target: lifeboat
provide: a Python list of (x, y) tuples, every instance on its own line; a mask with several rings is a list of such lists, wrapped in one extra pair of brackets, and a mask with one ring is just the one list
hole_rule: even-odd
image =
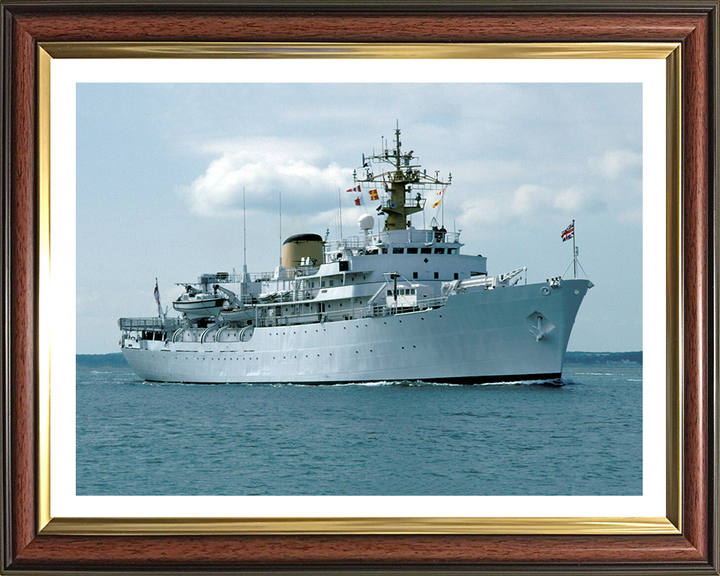
[(203, 293), (196, 294), (184, 294), (177, 300), (173, 301), (173, 308), (177, 311), (183, 314), (189, 319), (196, 319), (216, 317), (223, 308), (226, 300), (224, 297)]

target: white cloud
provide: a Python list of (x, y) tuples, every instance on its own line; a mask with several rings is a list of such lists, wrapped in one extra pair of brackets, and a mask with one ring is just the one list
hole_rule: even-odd
[(563, 213), (569, 215), (582, 211), (592, 213), (602, 212), (606, 209), (606, 202), (594, 191), (579, 187), (573, 187), (556, 190), (543, 186), (525, 184), (516, 189), (511, 202), (511, 208), (516, 215), (538, 215)]
[(614, 180), (640, 170), (642, 165), (642, 155), (638, 153), (628, 150), (612, 150), (606, 152), (599, 158), (594, 158), (590, 160), (590, 165), (598, 174), (607, 179)]
[(622, 224), (635, 225), (642, 225), (643, 217), (642, 206), (636, 206), (638, 207), (629, 208), (619, 212), (616, 218), (616, 221)]
[(190, 201), (193, 211), (208, 216), (237, 216), (242, 213), (243, 191), (245, 187), (247, 199), (246, 205), (249, 210), (255, 213), (267, 210), (277, 212), (280, 192), (283, 197), (283, 210), (297, 215), (306, 211), (310, 213), (316, 211), (318, 196), (322, 196), (325, 205), (328, 197), (333, 198), (337, 188), (352, 184), (352, 170), (328, 161), (330, 154), (327, 149), (312, 143), (274, 138), (258, 138), (214, 143), (205, 147), (206, 151), (222, 154), (219, 158), (212, 161), (203, 175), (197, 178), (190, 186)]
[(458, 217), (461, 227), (482, 226), (491, 226), (503, 223), (505, 212), (502, 202), (486, 197), (472, 197), (462, 202)]
[(90, 313), (96, 309), (103, 302), (99, 291), (88, 289), (78, 285), (76, 293), (76, 309), (78, 314)]

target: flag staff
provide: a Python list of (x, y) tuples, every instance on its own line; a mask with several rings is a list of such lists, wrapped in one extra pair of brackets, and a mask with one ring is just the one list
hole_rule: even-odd
[(247, 280), (247, 253), (246, 230), (246, 194), (245, 187), (243, 187), (243, 274), (242, 281), (244, 287)]
[[(566, 228), (565, 228), (561, 234), (562, 242), (572, 239), (573, 245), (573, 256), (572, 261), (574, 278), (577, 279), (577, 273), (578, 259), (577, 261), (578, 250), (576, 246), (575, 233), (575, 220), (573, 219), (571, 224)], [(569, 264), (563, 275), (566, 273), (570, 266)]]
[(158, 280), (156, 276), (156, 283), (153, 294), (154, 298), (156, 302), (158, 311), (158, 315), (162, 322), (164, 322), (164, 316), (160, 300), (160, 295), (158, 285)]
[(572, 234), (573, 244), (573, 260), (574, 274), (574, 278), (577, 279), (577, 252), (575, 236), (575, 221), (573, 218), (572, 222), (573, 236)]
[(444, 226), (444, 197), (445, 189), (443, 189), (441, 199), (442, 203), (441, 208), (442, 213), (441, 220), (442, 221), (441, 225), (442, 229), (446, 228)]
[(279, 235), (280, 253), (279, 264), (282, 269), (282, 248), (283, 244), (282, 233), (282, 194), (281, 189), (278, 190), (279, 210)]
[(339, 222), (339, 239), (343, 239), (342, 220), (342, 209), (341, 194), (341, 190), (339, 186), (338, 188), (338, 200)]

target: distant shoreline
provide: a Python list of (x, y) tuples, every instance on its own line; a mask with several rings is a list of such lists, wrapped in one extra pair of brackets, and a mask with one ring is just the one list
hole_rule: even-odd
[(565, 358), (565, 363), (580, 364), (637, 364), (642, 365), (643, 351), (632, 351), (630, 352), (567, 352)]
[[(566, 352), (565, 363), (570, 364), (637, 364), (642, 365), (642, 351), (632, 351), (628, 352)], [(76, 364), (82, 366), (128, 366), (128, 365), (122, 353), (111, 353), (107, 354), (76, 354)]]

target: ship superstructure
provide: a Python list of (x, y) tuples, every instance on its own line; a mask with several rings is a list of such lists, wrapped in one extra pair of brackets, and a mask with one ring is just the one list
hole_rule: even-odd
[[(381, 188), (377, 213), (386, 220), (382, 231), (373, 232), (375, 220), (369, 213), (359, 217), (360, 236), (328, 242), (315, 233), (289, 236), (283, 244), (281, 265), (271, 272), (256, 274), (219, 272), (201, 275), (195, 283), (184, 283), (185, 293), (173, 303), (178, 317), (120, 318), (121, 348), (132, 368), (145, 380), (207, 383), (252, 382), (328, 383), (397, 380), (476, 383), (491, 381), (559, 378), (570, 333), (581, 301), (591, 284), (588, 280), (554, 278), (539, 284), (524, 284), (525, 268), (488, 276), (485, 257), (461, 254), (460, 232), (449, 232), (433, 219), (429, 229), (415, 229), (409, 216), (426, 208), (423, 192), (436, 189), (442, 194), (452, 181), (423, 171), (412, 151), (402, 153), (399, 128), (392, 147), (362, 159), (361, 175), (355, 174), (356, 185)], [(375, 175), (372, 164), (382, 169)]]

